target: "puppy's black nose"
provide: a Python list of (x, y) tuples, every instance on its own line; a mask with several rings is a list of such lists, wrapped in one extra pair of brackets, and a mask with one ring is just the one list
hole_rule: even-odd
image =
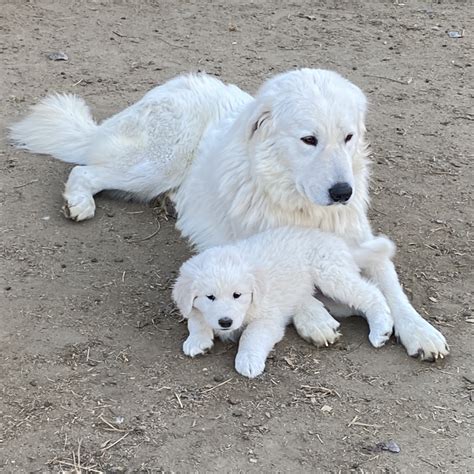
[(329, 194), (331, 198), (334, 202), (339, 202), (343, 203), (348, 201), (352, 194), (352, 188), (348, 183), (344, 182), (339, 182), (329, 189)]
[(218, 320), (219, 325), (223, 328), (229, 328), (232, 324), (233, 322), (231, 318), (225, 317)]

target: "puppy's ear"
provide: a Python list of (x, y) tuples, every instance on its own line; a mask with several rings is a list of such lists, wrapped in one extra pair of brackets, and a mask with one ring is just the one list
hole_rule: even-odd
[(268, 282), (264, 270), (259, 268), (255, 268), (252, 272), (252, 301), (259, 301), (263, 297), (267, 290), (268, 286)]
[(185, 263), (181, 269), (180, 274), (174, 285), (172, 293), (172, 297), (177, 306), (184, 318), (188, 318), (192, 310), (194, 300), (197, 295), (195, 289), (194, 278)]

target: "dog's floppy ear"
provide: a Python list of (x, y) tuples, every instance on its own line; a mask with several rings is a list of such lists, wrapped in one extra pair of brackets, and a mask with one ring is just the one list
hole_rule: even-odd
[(270, 123), (271, 119), (271, 111), (269, 106), (265, 106), (265, 104), (261, 103), (257, 100), (253, 105), (250, 115), (249, 124), (250, 128), (249, 133), (249, 141), (259, 129), (264, 129)]
[(268, 286), (268, 282), (263, 269), (259, 268), (254, 268), (252, 271), (252, 301), (257, 302), (263, 297), (267, 290)]
[(194, 300), (197, 296), (195, 288), (193, 273), (186, 262), (181, 268), (179, 276), (174, 285), (172, 293), (172, 297), (177, 306), (184, 318), (188, 318), (192, 310)]

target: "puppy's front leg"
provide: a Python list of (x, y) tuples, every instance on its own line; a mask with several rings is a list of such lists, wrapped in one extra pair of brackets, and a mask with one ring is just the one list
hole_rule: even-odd
[(213, 338), (214, 336), (212, 328), (207, 325), (202, 315), (193, 309), (188, 320), (188, 324), (189, 336), (183, 344), (183, 351), (187, 356), (194, 357), (199, 354), (203, 354), (213, 346)]
[(285, 331), (285, 327), (272, 319), (254, 321), (249, 324), (244, 331), (240, 339), (239, 348), (235, 361), (235, 368), (237, 372), (249, 378), (253, 378), (259, 375), (264, 371), (266, 359), (270, 351), (273, 349), (274, 345), (282, 339)]

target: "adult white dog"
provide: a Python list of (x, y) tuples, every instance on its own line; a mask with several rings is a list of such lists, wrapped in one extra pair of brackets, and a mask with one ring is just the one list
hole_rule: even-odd
[(315, 320), (320, 331), (331, 335), (333, 341), (337, 335), (339, 324), (313, 295), (315, 286), (328, 296), (350, 306), (365, 316), (370, 327), (369, 339), (374, 347), (381, 347), (392, 336), (393, 320), (384, 297), (378, 288), (360, 275), (360, 270), (392, 255), (394, 246), (390, 240), (380, 237), (366, 241), (359, 247), (350, 248), (341, 238), (315, 229), (288, 227), (268, 230), (232, 244), (210, 248), (184, 263), (173, 290), (173, 297), (184, 318), (188, 320), (189, 335), (183, 345), (184, 354), (194, 357), (213, 347), (214, 334), (225, 340), (240, 340), (234, 368), (241, 374), (252, 379), (263, 372), (268, 354), (282, 338), (286, 327), (293, 318)]
[[(334, 72), (302, 68), (276, 76), (265, 83), (254, 98), (234, 86), (225, 84), (204, 74), (181, 76), (152, 90), (137, 103), (98, 125), (93, 120), (85, 103), (79, 98), (69, 95), (50, 96), (34, 107), (30, 116), (11, 127), (11, 137), (17, 145), (33, 152), (50, 154), (64, 161), (80, 164), (71, 171), (64, 194), (66, 201), (65, 210), (71, 219), (80, 220), (92, 217), (95, 210), (93, 195), (106, 188), (133, 193), (144, 200), (169, 191), (178, 211), (178, 228), (200, 250), (246, 237), (266, 229), (282, 226), (314, 227), (340, 235), (350, 244), (372, 239), (372, 232), (367, 216), (368, 188), (368, 167), (365, 128), (366, 99), (360, 89)], [(448, 347), (442, 334), (421, 317), (410, 304), (400, 285), (393, 265), (388, 258), (367, 269), (366, 273), (378, 285), (388, 302), (395, 324), (395, 333), (410, 355), (433, 360), (448, 353)], [(317, 334), (317, 328), (310, 325), (305, 332)], [(297, 328), (309, 322), (294, 320)], [(335, 315), (340, 309), (333, 306)]]

